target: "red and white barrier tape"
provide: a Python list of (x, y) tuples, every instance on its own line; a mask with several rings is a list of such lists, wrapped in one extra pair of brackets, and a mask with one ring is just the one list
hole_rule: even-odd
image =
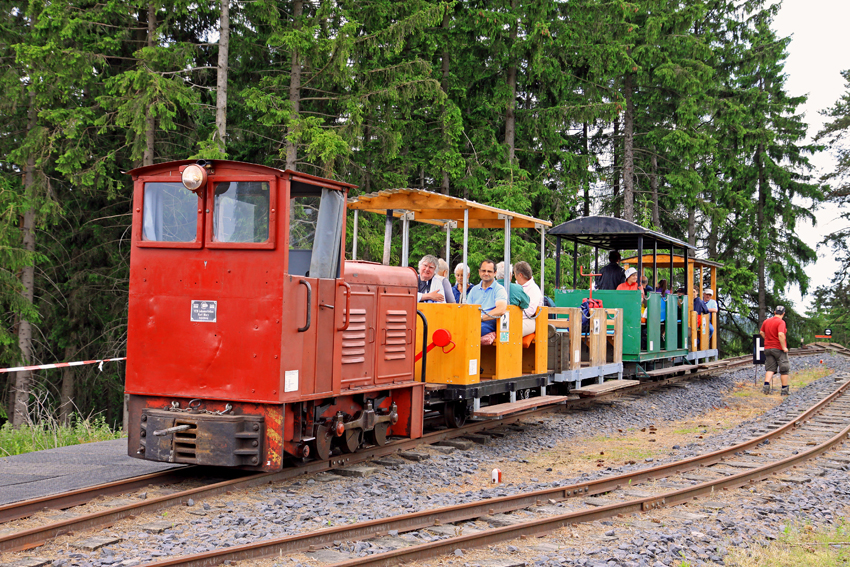
[(99, 364), (98, 369), (102, 371), (103, 362), (120, 361), (126, 360), (126, 356), (120, 358), (115, 358), (95, 360), (60, 363), (41, 365), (27, 366), (10, 368), (0, 369), (0, 373), (16, 372), (20, 371), (35, 370), (51, 369), (84, 365), (91, 364)]

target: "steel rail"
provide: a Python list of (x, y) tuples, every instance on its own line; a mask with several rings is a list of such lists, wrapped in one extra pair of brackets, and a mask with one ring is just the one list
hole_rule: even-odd
[[(150, 563), (156, 567), (208, 567), (226, 561), (238, 561), (314, 549), (339, 540), (349, 540), (384, 534), (394, 530), (401, 532), (424, 529), (436, 525), (473, 519), (488, 514), (503, 513), (541, 504), (549, 500), (563, 500), (572, 496), (598, 494), (612, 491), (622, 487), (721, 462), (727, 457), (792, 431), (816, 416), (850, 388), (849, 380), (788, 423), (764, 435), (724, 449), (703, 455), (622, 475), (562, 487), (497, 498), (344, 526), (329, 528), (309, 533), (278, 538)], [(566, 514), (469, 535), (446, 539), (373, 556), (337, 563), (334, 567), (350, 567), (362, 565), (396, 565), (401, 562), (435, 557), (460, 548), (489, 545), (527, 535), (537, 535), (555, 530), (565, 525), (595, 520), (632, 512), (643, 512), (664, 506), (682, 503), (715, 490), (740, 486), (768, 476), (824, 452), (850, 435), (850, 424), (844, 430), (823, 444), (790, 457), (748, 471), (663, 494)]]
[[(184, 504), (190, 499), (208, 498), (236, 490), (250, 488), (287, 480), (305, 474), (324, 472), (345, 466), (369, 461), (376, 458), (415, 448), (423, 444), (431, 444), (515, 423), (528, 417), (563, 411), (612, 399), (633, 392), (657, 388), (712, 373), (729, 369), (732, 365), (724, 365), (640, 384), (598, 396), (526, 410), (499, 419), (471, 423), (460, 428), (443, 430), (425, 434), (421, 438), (396, 441), (356, 453), (333, 457), (329, 460), (298, 464), (288, 469), (271, 473), (261, 473), (244, 478), (232, 479), (160, 497), (152, 498), (79, 517), (64, 520), (0, 536), (0, 552), (30, 549), (56, 537), (72, 532), (112, 524), (120, 520)], [(565, 497), (581, 494), (590, 495), (609, 491), (610, 482), (622, 478), (628, 480), (628, 475), (574, 485)], [(7, 514), (14, 514), (15, 507), (32, 511), (61, 506), (51, 504), (51, 500), (62, 500), (64, 494), (9, 505)], [(814, 349), (791, 349), (794, 356), (818, 354)], [(751, 357), (729, 359), (734, 365), (745, 364)], [(553, 489), (539, 493), (541, 498), (550, 492), (556, 494), (567, 489)], [(90, 498), (96, 497), (94, 486), (89, 492)], [(645, 479), (650, 479), (656, 475), (647, 474)], [(116, 487), (113, 493), (120, 493), (121, 489)], [(491, 507), (496, 500), (489, 500)], [(656, 471), (658, 467), (644, 471)]]
[(188, 466), (175, 469), (171, 469), (75, 490), (59, 494), (45, 496), (20, 502), (0, 505), (0, 524), (27, 517), (37, 512), (47, 509), (65, 509), (86, 503), (99, 496), (122, 494), (148, 485), (153, 482), (163, 484), (175, 484), (191, 478), (189, 471), (195, 467)]

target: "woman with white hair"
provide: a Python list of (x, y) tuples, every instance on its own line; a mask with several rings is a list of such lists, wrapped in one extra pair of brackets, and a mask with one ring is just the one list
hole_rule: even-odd
[(470, 269), (463, 263), (458, 263), (454, 271), (456, 281), (456, 285), (451, 289), (456, 303), (461, 303), (463, 296), (463, 282), (465, 277), (467, 284), (466, 292), (467, 296), (473, 286), (469, 281)]
[(454, 303), (454, 297), (451, 291), (451, 286), (444, 277), (437, 275), (437, 269), (440, 261), (433, 255), (426, 255), (419, 261), (419, 276), (417, 301), (425, 303)]

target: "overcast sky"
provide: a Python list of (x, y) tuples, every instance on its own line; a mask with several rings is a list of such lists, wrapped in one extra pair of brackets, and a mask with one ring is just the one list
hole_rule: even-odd
[[(845, 90), (844, 80), (839, 74), (841, 70), (850, 69), (850, 52), (847, 48), (847, 23), (850, 19), (850, 0), (784, 0), (774, 27), (782, 37), (792, 37), (785, 69), (788, 76), (786, 87), (789, 95), (807, 94), (809, 98), (802, 110), (809, 125), (809, 137), (815, 136), (824, 123), (824, 118), (818, 112), (833, 105)], [(814, 227), (807, 225), (798, 227), (798, 233), (803, 240), (813, 247), (827, 234), (843, 227), (845, 223), (838, 219), (839, 210), (833, 206), (823, 206), (816, 212), (818, 224)], [(811, 291), (821, 285), (827, 285), (839, 266), (832, 260), (830, 251), (822, 247), (818, 252), (818, 262), (807, 269), (811, 282)], [(833, 156), (825, 152), (812, 157), (811, 161), (818, 169), (818, 174), (832, 171), (834, 163)], [(798, 307), (810, 306), (810, 298), (801, 298), (797, 288), (790, 290), (789, 295)]]

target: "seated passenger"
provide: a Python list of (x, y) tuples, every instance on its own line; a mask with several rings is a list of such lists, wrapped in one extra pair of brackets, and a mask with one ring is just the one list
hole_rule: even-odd
[(713, 313), (718, 313), (719, 309), (717, 303), (713, 297), (713, 290), (710, 288), (706, 288), (703, 293), (703, 300), (706, 305), (707, 310), (709, 315), (709, 328), (710, 334), (709, 338), (713, 337), (714, 329), (713, 325), (711, 322)]
[(708, 317), (709, 337), (710, 339), (713, 334), (713, 326), (710, 322), (710, 312), (705, 301), (702, 300), (699, 295), (699, 289), (695, 287), (694, 294), (693, 311), (697, 313), (697, 323), (701, 328), (702, 318), (704, 316)]
[(621, 259), (619, 251), (614, 250), (609, 253), (609, 264), (603, 267), (599, 276), (596, 281), (596, 289), (603, 290), (616, 290), (620, 284), (626, 281), (623, 268), (618, 265)]
[[(523, 310), (529, 307), (530, 299), (521, 286), (515, 283), (511, 282), (509, 292), (509, 304), (517, 306), (522, 310)], [(496, 266), (496, 282), (506, 288), (505, 279), (505, 273), (504, 262), (499, 262)], [(511, 273), (509, 274), (508, 281), (513, 279), (512, 266), (509, 266)]]
[(466, 291), (467, 297), (473, 285), (469, 281), (469, 269), (464, 263), (459, 263), (455, 268), (454, 272), (456, 280), (456, 285), (452, 288), (452, 292), (455, 298), (455, 303), (462, 303), (463, 293), (462, 287), (465, 275), (467, 286)]
[(637, 269), (629, 267), (625, 272), (625, 282), (620, 284), (616, 288), (616, 290), (632, 290), (641, 292), (641, 303), (643, 303), (645, 299), (645, 294), (643, 289), (638, 284)]
[(523, 310), (523, 328), (522, 335), (526, 336), (535, 332), (536, 324), (535, 316), (539, 307), (543, 307), (544, 301), (543, 294), (538, 285), (534, 282), (531, 267), (527, 262), (522, 261), (515, 264), (516, 280), (529, 297), (530, 301), (528, 308)]
[(419, 261), (419, 275), (417, 301), (425, 303), (445, 303), (445, 298), (440, 277), (436, 275), (436, 270), (438, 263), (438, 259), (431, 255), (426, 255)]
[(661, 294), (662, 298), (666, 298), (670, 291), (667, 286), (667, 279), (663, 279), (659, 281), (659, 287), (654, 290)]
[(447, 262), (443, 259), (439, 257), (436, 273), (436, 277), (442, 278), (441, 281), (446, 303), (456, 303), (452, 289), (452, 287), (448, 279), (448, 273), (449, 271)]
[(643, 288), (645, 296), (651, 292), (655, 292), (655, 288), (649, 285), (647, 276), (642, 276), (641, 279), (641, 287)]
[(503, 286), (495, 281), (496, 265), (492, 260), (484, 260), (479, 269), (479, 274), (481, 281), (478, 285), (472, 287), (467, 297), (467, 303), (481, 305), (481, 336), (496, 332), (496, 321), (507, 311), (507, 294)]

